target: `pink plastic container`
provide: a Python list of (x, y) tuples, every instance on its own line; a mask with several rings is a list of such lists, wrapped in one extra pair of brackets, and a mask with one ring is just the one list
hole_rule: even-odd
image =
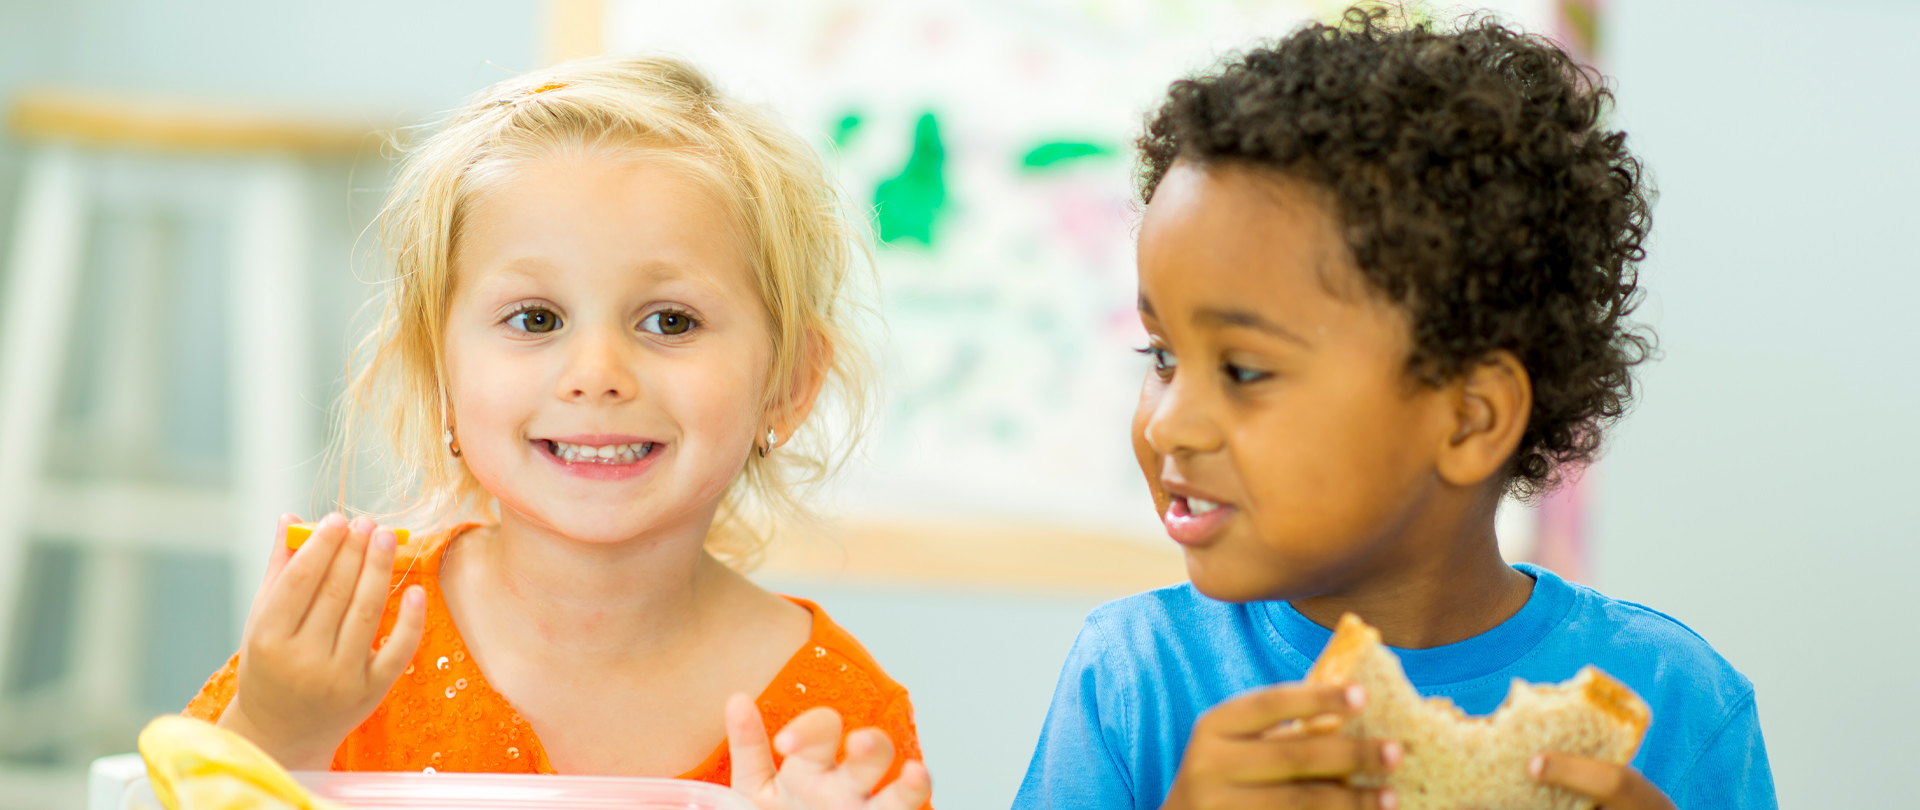
[[(748, 800), (732, 791), (709, 783), (686, 780), (618, 777), (452, 773), (372, 772), (294, 772), (292, 776), (318, 796), (353, 810), (756, 810)], [(160, 808), (144, 778), (131, 785), (122, 806), (126, 810), (147, 810)]]

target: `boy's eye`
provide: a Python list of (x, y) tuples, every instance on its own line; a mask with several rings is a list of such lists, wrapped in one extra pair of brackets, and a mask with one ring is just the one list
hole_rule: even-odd
[(645, 331), (656, 334), (667, 335), (681, 335), (690, 330), (696, 324), (690, 316), (684, 313), (672, 311), (655, 312), (641, 321), (640, 327)]
[(1135, 351), (1152, 359), (1154, 373), (1163, 379), (1169, 378), (1177, 366), (1177, 359), (1164, 348), (1149, 346)]
[(1260, 381), (1272, 376), (1270, 373), (1247, 368), (1230, 363), (1225, 363), (1222, 367), (1223, 371), (1230, 380), (1237, 384), (1246, 384)]
[(533, 308), (515, 314), (509, 317), (507, 323), (514, 328), (529, 333), (547, 333), (559, 328), (561, 324), (561, 319), (557, 314), (549, 310), (538, 308)]

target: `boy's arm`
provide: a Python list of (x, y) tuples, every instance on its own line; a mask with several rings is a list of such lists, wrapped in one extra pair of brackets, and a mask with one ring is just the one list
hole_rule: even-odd
[[(1064, 664), (1033, 758), (1013, 805), (1013, 810), (1074, 810), (1078, 808), (1117, 810), (1136, 807), (1130, 774), (1113, 749), (1106, 729), (1121, 722), (1124, 709), (1122, 699), (1128, 688), (1100, 666), (1105, 646), (1096, 624), (1088, 619)], [(1151, 804), (1157, 806), (1159, 799), (1155, 796)]]
[(1777, 810), (1778, 806), (1772, 775), (1753, 694), (1749, 692), (1745, 699), (1736, 704), (1719, 729), (1709, 738), (1692, 765), (1672, 792), (1677, 803), (1686, 808), (1728, 808), (1732, 810)]

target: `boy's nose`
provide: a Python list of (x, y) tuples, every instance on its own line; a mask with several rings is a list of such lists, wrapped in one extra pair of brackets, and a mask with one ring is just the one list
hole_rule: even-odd
[(1177, 378), (1162, 390), (1151, 406), (1152, 410), (1143, 431), (1148, 444), (1156, 452), (1164, 456), (1209, 452), (1219, 449), (1222, 443), (1222, 434), (1207, 412), (1206, 398), (1181, 379)]

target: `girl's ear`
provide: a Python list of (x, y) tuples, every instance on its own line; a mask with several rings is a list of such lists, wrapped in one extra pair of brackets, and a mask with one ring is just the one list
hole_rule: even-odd
[(1439, 451), (1438, 468), (1443, 480), (1457, 486), (1473, 486), (1499, 474), (1511, 458), (1526, 430), (1532, 407), (1531, 379), (1524, 366), (1511, 352), (1497, 349), (1453, 383), (1454, 428)]
[(831, 340), (817, 330), (808, 330), (804, 353), (800, 363), (796, 364), (786, 390), (768, 414), (768, 424), (778, 435), (779, 443), (784, 444), (811, 413), (833, 365), (835, 348)]

